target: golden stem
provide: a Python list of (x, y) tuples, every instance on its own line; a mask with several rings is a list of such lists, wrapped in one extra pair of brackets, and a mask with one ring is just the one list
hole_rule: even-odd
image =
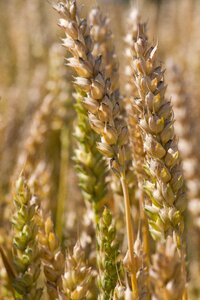
[(132, 270), (131, 271), (131, 279), (132, 289), (133, 295), (135, 300), (138, 299), (138, 289), (136, 275), (136, 267), (134, 255), (134, 243), (135, 239), (133, 229), (132, 227), (131, 214), (130, 202), (128, 188), (125, 176), (122, 174), (120, 179), (123, 191), (124, 199), (125, 211), (126, 227), (127, 233), (128, 247), (129, 257), (131, 265)]
[[(144, 195), (141, 184), (139, 184), (140, 193), (139, 202), (140, 213), (141, 227), (142, 236), (143, 246), (143, 251), (145, 255), (145, 259), (147, 268), (147, 272), (149, 272), (150, 262), (150, 250), (149, 237), (148, 224), (147, 217), (145, 213), (144, 206)], [(147, 282), (148, 292), (146, 296), (147, 298), (147, 300), (149, 300), (151, 299), (150, 292), (150, 280), (148, 275)]]
[(188, 293), (187, 288), (185, 288), (184, 293), (182, 299), (183, 300), (188, 300)]
[(139, 184), (140, 194), (139, 201), (140, 213), (140, 217), (142, 225), (142, 230), (143, 246), (143, 250), (145, 254), (147, 266), (149, 269), (150, 261), (150, 252), (149, 237), (148, 224), (147, 217), (145, 213), (144, 206), (144, 194), (142, 190), (141, 184)]

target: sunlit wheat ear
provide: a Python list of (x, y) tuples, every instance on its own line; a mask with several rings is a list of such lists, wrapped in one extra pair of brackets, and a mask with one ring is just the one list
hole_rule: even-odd
[[(120, 176), (120, 175), (124, 170), (124, 146), (127, 142), (127, 128), (125, 123), (120, 119), (118, 117), (120, 110), (118, 99), (111, 98), (110, 84), (110, 80), (105, 77), (101, 62), (101, 58), (92, 55), (92, 49), (93, 45), (87, 25), (86, 20), (81, 20), (76, 13), (76, 4), (69, 1), (65, 6), (57, 6), (57, 10), (67, 19), (60, 19), (59, 25), (63, 28), (66, 34), (66, 39), (63, 40), (63, 44), (74, 57), (68, 58), (68, 65), (74, 68), (79, 76), (75, 78), (75, 84), (79, 86), (82, 91), (86, 93), (83, 103), (87, 110), (90, 123), (93, 129), (99, 134), (102, 139), (97, 147), (109, 160), (111, 169)], [(69, 9), (73, 9), (73, 13), (69, 14)]]
[(153, 255), (152, 260), (152, 266), (150, 272), (151, 281), (153, 294), (155, 297), (155, 299), (162, 300), (173, 300), (182, 299), (184, 291), (185, 285), (185, 278), (184, 273), (182, 267), (182, 261), (178, 253), (176, 243), (174, 242), (172, 237), (168, 236), (165, 242), (158, 242), (156, 254)]
[(36, 199), (31, 195), (30, 190), (24, 178), (20, 176), (16, 183), (14, 196), (15, 212), (12, 222), (14, 231), (13, 244), (13, 262), (16, 273), (16, 276), (13, 281), (13, 287), (15, 291), (15, 299), (40, 299), (43, 291), (39, 288), (37, 288), (38, 280), (40, 273), (40, 259), (38, 246), (37, 239), (37, 232), (38, 228), (35, 219), (37, 210)]
[(60, 248), (59, 242), (54, 230), (54, 226), (52, 221), (50, 217), (45, 220), (41, 213), (38, 216), (38, 224), (39, 228), (38, 239), (40, 251), (40, 255), (43, 267), (43, 271), (45, 276), (45, 280), (49, 299), (58, 299), (59, 295), (59, 290), (62, 286), (61, 274), (62, 275), (64, 271), (64, 263), (65, 259), (63, 254)]
[(150, 257), (149, 234), (147, 218), (144, 208), (144, 191), (143, 182), (145, 177), (146, 177), (144, 169), (145, 152), (144, 147), (142, 136), (139, 123), (138, 125), (139, 112), (135, 104), (135, 99), (137, 95), (137, 87), (134, 78), (134, 68), (132, 62), (132, 57), (136, 55), (135, 46), (138, 36), (138, 27), (143, 28), (145, 37), (147, 40), (146, 29), (146, 24), (141, 22), (141, 18), (137, 9), (132, 8), (128, 17), (127, 33), (125, 37), (125, 42), (126, 46), (125, 51), (126, 64), (125, 71), (125, 76), (126, 108), (128, 120), (129, 132), (129, 136), (131, 147), (130, 146), (133, 162), (133, 168), (136, 174), (137, 180), (139, 199), (139, 216), (141, 224), (141, 236), (143, 243), (143, 250), (145, 255), (146, 265), (149, 266)]
[[(89, 23), (91, 26), (90, 34), (93, 41), (93, 49), (92, 54), (96, 57), (101, 56), (105, 74), (105, 78), (109, 78), (110, 82), (110, 93), (112, 93), (114, 97), (119, 99), (120, 105), (124, 106), (123, 101), (124, 100), (119, 90), (119, 65), (118, 58), (116, 54), (114, 43), (114, 37), (110, 28), (110, 19), (102, 13), (99, 7), (94, 7), (89, 14)], [(125, 168), (126, 172), (126, 176), (129, 188), (130, 193), (133, 193), (133, 173), (131, 167), (131, 161), (128, 157), (128, 148), (126, 151), (126, 164)], [(123, 194), (118, 178), (112, 175), (109, 178), (110, 185), (113, 193), (115, 194)]]
[(78, 241), (74, 248), (72, 254), (68, 253), (65, 260), (65, 269), (64, 274), (62, 277), (62, 291), (60, 294), (60, 299), (64, 300), (73, 299), (81, 300), (86, 298), (89, 292), (93, 274), (91, 269), (87, 264), (85, 260), (85, 254), (79, 242)]
[(120, 118), (120, 106), (118, 97), (111, 92), (111, 80), (106, 78), (104, 69), (101, 57), (96, 57), (92, 55), (93, 46), (93, 42), (91, 38), (89, 28), (85, 19), (79, 18), (75, 1), (66, 1), (66, 4), (60, 3), (54, 7), (59, 12), (62, 17), (59, 22), (60, 27), (64, 30), (66, 37), (63, 41), (64, 46), (73, 57), (67, 58), (68, 65), (76, 71), (77, 75), (75, 78), (75, 85), (78, 86), (85, 95), (83, 103), (87, 110), (90, 124), (94, 131), (98, 133), (101, 139), (97, 146), (98, 150), (106, 157), (109, 162), (110, 168), (118, 177), (121, 182), (123, 190), (125, 203), (126, 219), (128, 241), (129, 253), (132, 263), (132, 281), (133, 291), (137, 296), (137, 285), (134, 267), (134, 260), (133, 249), (134, 239), (131, 221), (129, 196), (125, 172), (125, 163), (126, 159), (125, 148), (128, 142), (128, 130), (125, 121)]
[(166, 85), (164, 79), (164, 72), (159, 64), (157, 60), (157, 46), (152, 46), (148, 42), (144, 31), (144, 27), (139, 26), (138, 31), (138, 37), (135, 43), (135, 53), (133, 57), (133, 62), (135, 81), (137, 88), (138, 94), (135, 100), (135, 104), (138, 111), (138, 122), (141, 132), (146, 153), (145, 158), (145, 170), (149, 179), (145, 181), (145, 189), (152, 203), (146, 206), (146, 210), (148, 214), (150, 230), (152, 235), (155, 239), (159, 239), (168, 235), (175, 231), (177, 235), (177, 243), (180, 247), (182, 238), (183, 228), (183, 222), (182, 213), (185, 208), (185, 188), (182, 170), (180, 164), (180, 157), (174, 132), (174, 124), (173, 113), (170, 102), (165, 96)]

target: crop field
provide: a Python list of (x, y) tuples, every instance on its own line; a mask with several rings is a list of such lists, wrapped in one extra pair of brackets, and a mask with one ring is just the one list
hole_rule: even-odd
[(200, 300), (200, 0), (0, 0), (0, 300)]

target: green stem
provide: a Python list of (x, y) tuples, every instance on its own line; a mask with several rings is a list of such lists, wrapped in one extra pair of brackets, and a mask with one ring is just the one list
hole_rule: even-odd
[(136, 275), (136, 267), (134, 255), (134, 245), (135, 239), (132, 225), (131, 214), (130, 202), (128, 188), (125, 176), (123, 173), (120, 178), (123, 191), (124, 199), (125, 212), (126, 226), (127, 233), (128, 247), (129, 256), (131, 267), (131, 278), (132, 290), (134, 298), (134, 299), (138, 299), (138, 289)]

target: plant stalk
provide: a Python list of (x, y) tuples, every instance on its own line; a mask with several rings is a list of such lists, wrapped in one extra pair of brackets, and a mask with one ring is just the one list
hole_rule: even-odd
[(134, 255), (134, 243), (135, 239), (133, 229), (132, 227), (131, 214), (130, 202), (128, 188), (125, 176), (124, 174), (121, 174), (121, 178), (120, 179), (123, 191), (124, 200), (125, 210), (126, 227), (127, 233), (128, 247), (129, 257), (131, 265), (131, 282), (134, 299), (138, 299), (138, 289), (136, 275), (136, 267)]
[(188, 293), (187, 288), (185, 288), (184, 293), (182, 299), (183, 300), (188, 300)]
[(145, 213), (144, 206), (144, 194), (141, 187), (141, 184), (139, 184), (140, 192), (139, 200), (140, 216), (141, 221), (142, 225), (141, 232), (142, 232), (143, 246), (143, 250), (145, 254), (146, 258), (146, 263), (149, 270), (150, 262), (150, 251), (149, 238), (148, 225), (148, 221)]

